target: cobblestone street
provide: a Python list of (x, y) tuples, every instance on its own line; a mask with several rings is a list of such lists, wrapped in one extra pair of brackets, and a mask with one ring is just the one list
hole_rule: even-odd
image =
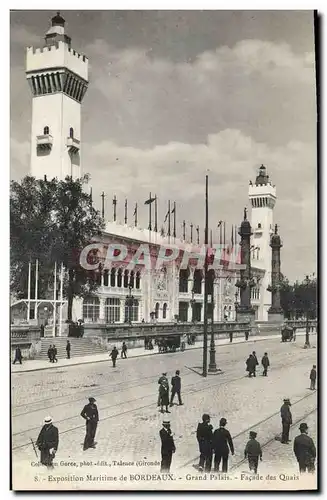
[[(168, 372), (169, 381), (176, 369), (181, 369), (183, 406), (174, 406), (169, 416), (177, 450), (173, 457), (171, 472), (176, 475), (176, 481), (165, 484), (165, 488), (180, 489), (187, 474), (198, 475), (194, 466), (198, 461), (198, 448), (195, 433), (203, 412), (209, 412), (213, 426), (217, 427), (222, 416), (227, 417), (227, 426), (234, 438), (235, 454), (230, 461), (230, 469), (239, 476), (247, 470), (247, 463), (242, 463), (244, 448), (250, 428), (257, 431), (259, 440), (263, 446), (263, 461), (259, 466), (260, 474), (297, 473), (292, 444), (284, 446), (273, 439), (281, 430), (279, 410), (285, 396), (291, 399), (294, 426), (291, 431), (291, 438), (297, 435), (300, 421), (308, 421), (309, 433), (316, 442), (316, 392), (309, 390), (309, 372), (316, 359), (317, 352), (315, 348), (304, 350), (302, 342), (284, 343), (275, 338), (264, 341), (221, 346), (217, 350), (217, 363), (223, 372), (204, 379), (196, 372), (201, 372), (202, 351), (198, 349), (178, 353), (123, 360), (119, 359), (114, 369), (110, 362), (89, 364), (27, 373), (14, 373), (12, 377), (12, 430), (14, 486), (24, 482), (34, 488), (42, 487), (66, 489), (67, 483), (49, 483), (49, 472), (34, 465), (37, 461), (29, 438), (35, 440), (46, 415), (51, 414), (60, 431), (60, 441), (53, 476), (89, 474), (99, 475), (156, 473), (160, 472), (157, 463), (153, 467), (131, 466), (120, 467), (116, 462), (160, 461), (160, 443), (159, 432), (163, 418), (157, 407), (158, 379), (163, 370)], [(85, 424), (79, 414), (90, 395), (96, 398), (100, 416), (96, 440), (98, 444), (95, 450), (82, 451)], [(262, 376), (261, 366), (255, 379), (246, 378), (245, 360), (254, 349), (260, 363), (263, 352), (268, 351), (271, 367), (267, 378)], [(219, 489), (230, 488), (225, 481), (207, 482), (205, 487), (202, 481), (193, 481), (190, 489), (197, 487)], [(110, 489), (120, 486), (106, 481), (96, 488)], [(292, 481), (281, 482), (278, 487), (292, 487)], [(69, 461), (76, 462), (76, 467), (62, 464)], [(93, 467), (80, 465), (85, 461), (92, 463)], [(243, 481), (242, 488), (247, 488), (248, 481)], [(83, 484), (83, 488), (95, 488), (91, 485)], [(254, 490), (253, 481), (249, 488)]]

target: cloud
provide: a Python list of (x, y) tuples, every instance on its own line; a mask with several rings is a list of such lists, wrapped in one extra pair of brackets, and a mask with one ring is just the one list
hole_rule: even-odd
[(37, 44), (37, 46), (40, 42), (40, 37), (33, 33), (29, 31), (22, 25), (16, 25), (11, 27), (10, 34), (10, 39), (11, 43), (20, 45), (29, 46), (33, 46), (33, 44)]

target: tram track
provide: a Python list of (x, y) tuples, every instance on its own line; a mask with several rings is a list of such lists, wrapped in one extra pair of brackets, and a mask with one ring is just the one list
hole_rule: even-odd
[[(147, 404), (128, 409), (111, 414), (101, 418), (101, 422), (126, 415), (138, 411), (153, 407), (155, 404), (154, 398), (157, 396), (152, 393), (151, 394), (132, 399), (112, 405), (112, 404), (102, 407), (101, 411), (130, 404), (143, 400), (147, 398), (151, 398), (151, 402)], [(220, 379), (215, 383), (206, 386), (206, 379), (202, 379), (199, 385), (195, 388), (193, 383), (188, 385), (184, 385), (184, 389), (193, 386), (192, 390), (187, 391), (183, 390), (183, 395), (191, 396), (201, 391), (207, 391), (218, 386), (224, 386), (248, 377), (244, 375), (233, 378), (225, 378), (231, 376), (233, 372), (225, 372), (216, 376)], [(18, 445), (14, 445), (12, 449), (13, 451), (25, 448), (31, 446), (30, 437), (30, 433), (39, 430), (39, 425), (16, 433), (12, 435), (15, 440), (26, 439), (24, 443)], [(82, 423), (60, 431), (60, 435), (66, 434), (85, 427), (85, 423)], [(58, 425), (80, 418), (79, 415), (75, 415), (56, 421)], [(280, 365), (275, 364), (271, 371), (277, 370), (283, 367), (284, 363)], [(287, 364), (290, 366), (297, 364), (297, 360), (293, 363)], [(47, 408), (52, 408), (58, 406), (57, 404)], [(149, 385), (153, 382), (149, 382), (144, 385)], [(106, 394), (111, 394), (109, 390)]]
[[(271, 419), (280, 415), (280, 411), (277, 411), (272, 414), (238, 433), (238, 434), (232, 436), (233, 442), (239, 438), (244, 435), (248, 435), (250, 431), (256, 429), (262, 425), (270, 421)], [(291, 425), (292, 428), (310, 415), (317, 410), (317, 405), (316, 407), (303, 415), (298, 419)], [(313, 396), (316, 396), (316, 392), (311, 392), (303, 396), (296, 401), (292, 403), (292, 407)], [(182, 465), (177, 469), (182, 469), (188, 467), (193, 464), (194, 465), (199, 459), (199, 455), (198, 455)], [(235, 470), (241, 465), (247, 461), (247, 459), (242, 459), (235, 464), (230, 467), (230, 471)], [(275, 440), (275, 434), (274, 437), (270, 438), (261, 446), (262, 448), (266, 447)]]

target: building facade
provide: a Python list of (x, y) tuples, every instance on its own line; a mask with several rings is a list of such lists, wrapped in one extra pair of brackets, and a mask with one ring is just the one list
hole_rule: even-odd
[[(125, 245), (132, 256), (141, 245), (148, 245), (152, 259), (156, 259), (162, 246), (178, 248), (180, 252), (176, 259), (148, 269), (143, 265), (138, 265), (132, 270), (128, 268), (128, 261), (104, 269), (98, 274), (99, 286), (96, 294), (83, 300), (75, 299), (73, 306), (73, 319), (93, 323), (115, 323), (151, 321), (164, 322), (180, 321), (191, 322), (203, 322), (204, 282), (203, 268), (197, 269), (194, 262), (181, 269), (181, 260), (187, 244), (189, 253), (199, 253), (199, 247), (175, 238), (164, 238), (158, 233), (108, 221), (100, 242), (107, 246), (114, 243)], [(26, 66), (26, 76), (32, 92), (32, 111), (30, 172), (32, 176), (64, 179), (67, 175), (76, 178), (81, 177), (81, 105), (88, 86), (88, 58), (72, 49), (70, 37), (65, 33), (65, 21), (59, 13), (51, 19), (51, 26), (46, 34), (44, 48), (27, 47)], [(257, 321), (267, 321), (271, 298), (267, 288), (271, 280), (271, 254), (270, 239), (273, 223), (273, 211), (276, 200), (276, 188), (270, 182), (265, 167), (261, 166), (254, 184), (250, 181), (249, 198), (252, 209), (251, 224), (253, 231), (251, 250), (252, 272), (257, 284), (251, 290), (251, 304), (255, 308)], [(215, 322), (235, 320), (238, 295), (235, 285), (239, 277), (239, 270), (231, 262), (237, 263), (239, 250), (237, 241), (233, 241), (222, 259), (222, 268), (210, 272), (209, 299), (210, 316)]]

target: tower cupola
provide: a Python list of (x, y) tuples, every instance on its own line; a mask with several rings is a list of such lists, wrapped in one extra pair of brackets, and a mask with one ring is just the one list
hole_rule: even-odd
[(60, 12), (56, 12), (58, 13), (51, 19), (51, 27), (47, 32), (45, 37), (45, 41), (47, 46), (53, 45), (57, 42), (62, 41), (66, 43), (70, 46), (71, 44), (71, 38), (65, 34), (65, 20), (60, 14)]
[(267, 185), (269, 181), (269, 175), (267, 174), (267, 170), (265, 166), (262, 164), (259, 169), (258, 175), (257, 175), (255, 183), (257, 186), (262, 185)]

